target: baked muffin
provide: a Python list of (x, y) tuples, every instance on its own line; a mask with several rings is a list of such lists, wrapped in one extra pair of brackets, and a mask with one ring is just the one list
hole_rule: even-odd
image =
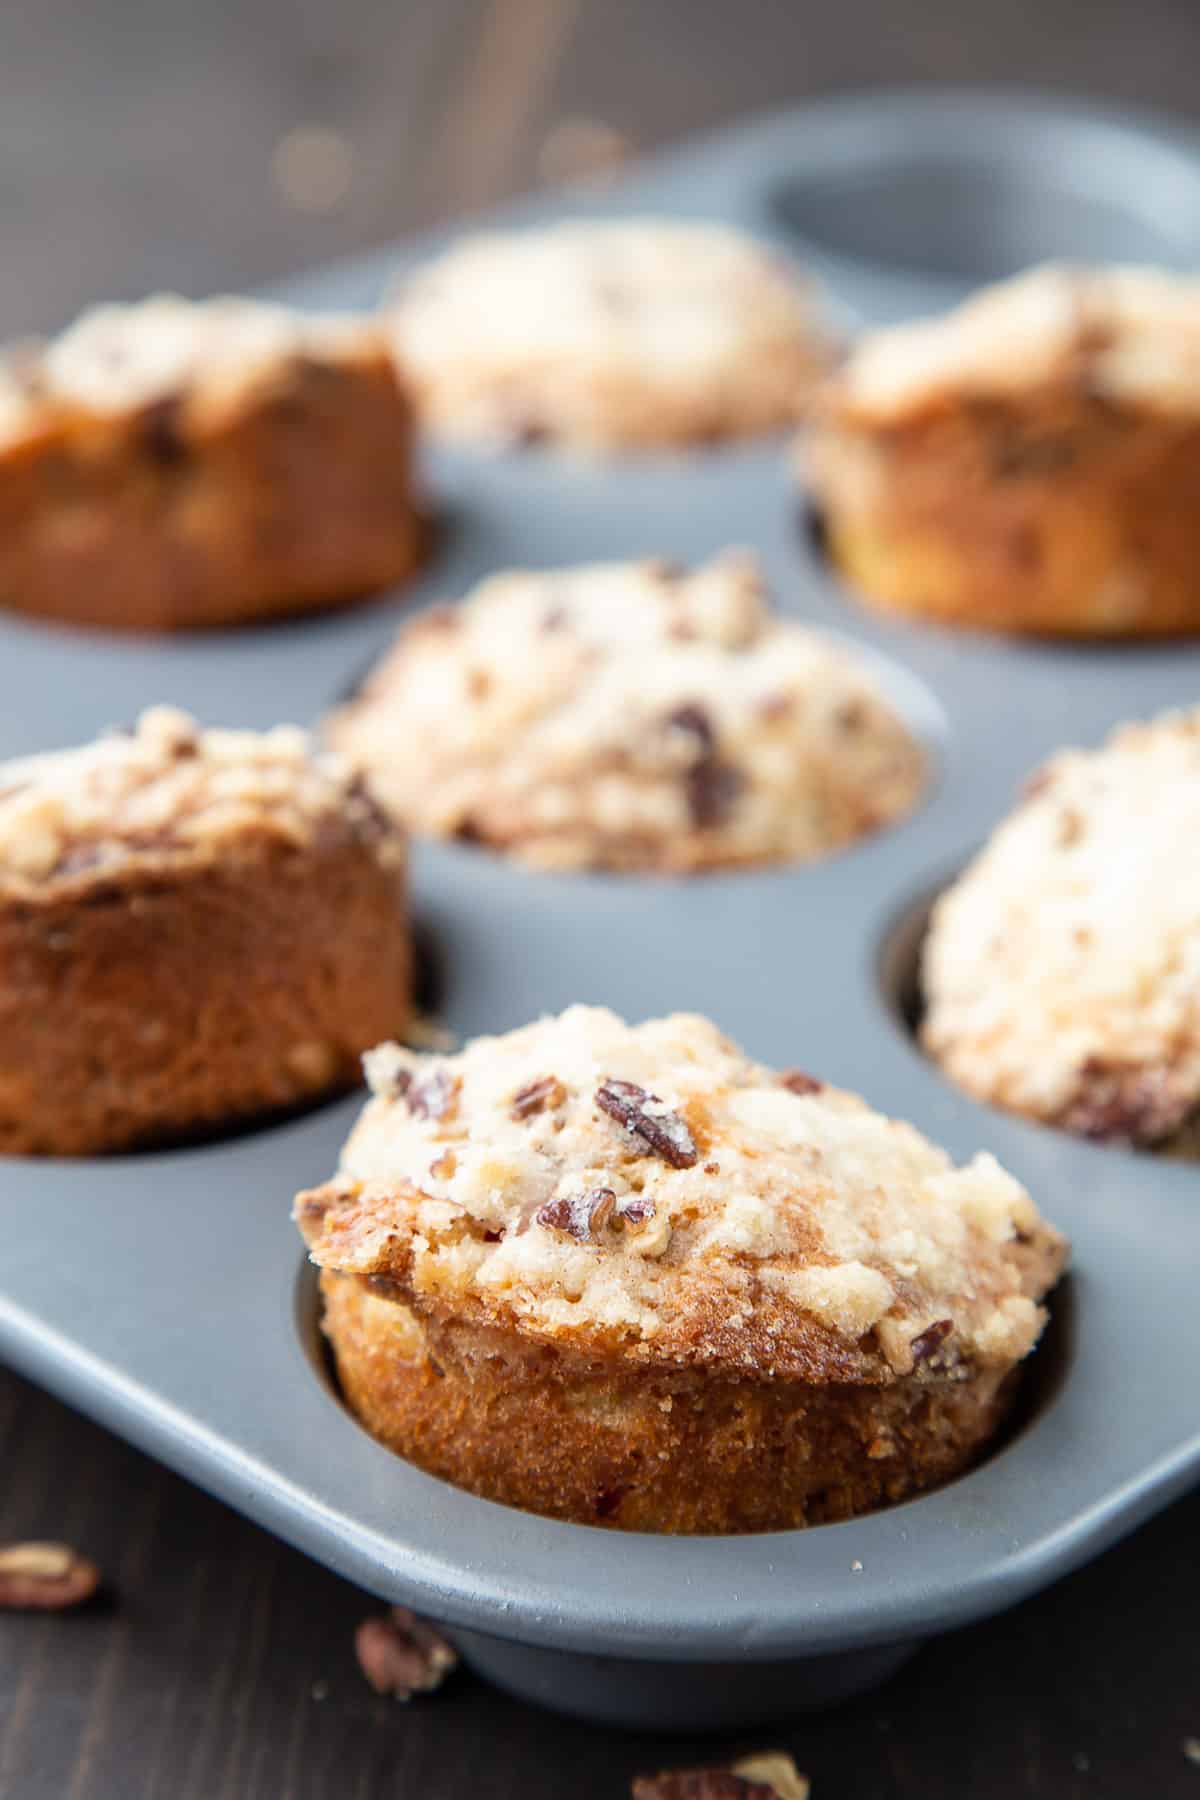
[(816, 406), (813, 436), (802, 454), (834, 560), (869, 604), (949, 623), (1012, 631), (1099, 637), (1191, 632), (1200, 621), (1200, 282), (1138, 268), (1085, 271), (1050, 266), (984, 292), (946, 318), (869, 333)]
[(800, 625), (770, 614), (755, 561), (728, 555), (693, 572), (653, 561), (499, 575), (485, 582), (459, 608), (437, 608), (409, 624), (356, 699), (328, 722), (329, 738), (369, 779), (380, 800), (416, 832), (474, 840), (538, 868), (680, 871), (818, 857), (907, 814), (926, 779), (923, 751), (852, 654)]
[(1197, 1151), (1200, 1142), (1200, 708), (1121, 728), (1097, 751), (1066, 750), (1053, 758), (1029, 783), (1026, 798), (934, 908), (923, 956), (924, 1045), (956, 1082), (980, 1099), (1096, 1140)]
[(578, 1522), (684, 1534), (780, 1529), (848, 1517), (943, 1481), (968, 1466), (996, 1432), (1012, 1399), (1016, 1366), (1035, 1344), (1066, 1249), (1020, 1185), (986, 1154), (960, 1169), (916, 1131), (797, 1071), (778, 1074), (753, 1063), (704, 1019), (682, 1014), (630, 1028), (609, 1011), (576, 1006), (559, 1016), (435, 1059), (385, 1044), (365, 1059), (373, 1095), (345, 1147), (336, 1178), (297, 1199), (296, 1217), (320, 1269), (326, 1324), (347, 1401), (373, 1435), (429, 1471), (490, 1498)]
[(0, 604), (58, 621), (145, 631), (240, 624), (343, 602), (388, 586), (408, 574), (418, 559), (423, 529), (411, 482), (411, 411), (382, 332), (371, 321), (310, 317), (246, 300), (222, 299), (195, 304), (163, 295), (137, 305), (98, 307), (49, 344), (10, 351), (0, 362)]
[(404, 1031), (409, 1009), (410, 951), (403, 896), (404, 844), (342, 763), (314, 752), (304, 734), (287, 726), (265, 733), (199, 729), (186, 715), (162, 706), (144, 714), (132, 734), (107, 737), (83, 748), (0, 764), (0, 1152), (84, 1155), (158, 1142), (291, 1106), (354, 1084), (360, 1052), (385, 1034)]
[(544, 441), (588, 452), (689, 445), (751, 436), (788, 427), (801, 417), (815, 379), (832, 358), (810, 291), (774, 251), (725, 226), (639, 217), (620, 221), (575, 220), (546, 227), (469, 237), (402, 284), (390, 313), (396, 352), (427, 426), (448, 436), (507, 445)]

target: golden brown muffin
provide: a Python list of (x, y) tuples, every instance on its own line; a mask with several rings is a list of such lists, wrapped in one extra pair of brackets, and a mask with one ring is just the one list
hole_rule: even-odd
[(0, 765), (0, 1152), (78, 1156), (158, 1142), (298, 1104), (354, 1084), (360, 1053), (384, 1033), (403, 1031), (409, 1012), (410, 948), (403, 893), (404, 845), (342, 763), (314, 753), (303, 732), (284, 726), (270, 732), (200, 731), (187, 716), (165, 707), (145, 712), (132, 735), (114, 735), (82, 748)]
[(373, 1096), (345, 1147), (337, 1177), (297, 1199), (296, 1218), (322, 1271), (326, 1326), (348, 1402), (376, 1437), (429, 1471), (493, 1499), (575, 1521), (681, 1534), (779, 1529), (848, 1517), (948, 1479), (979, 1455), (1007, 1413), (1018, 1363), (1035, 1344), (1045, 1317), (1038, 1303), (1060, 1273), (1066, 1249), (1019, 1184), (986, 1154), (960, 1169), (916, 1131), (795, 1070), (779, 1074), (754, 1064), (701, 1017), (678, 1015), (632, 1028), (604, 1009), (580, 1007), (441, 1059), (384, 1046), (366, 1058)]
[(726, 225), (655, 218), (566, 220), (538, 228), (468, 237), (404, 281), (388, 313), (396, 352), (428, 429), (452, 437), (504, 446), (542, 442), (590, 453), (704, 444), (785, 429), (801, 419), (815, 383), (832, 361), (832, 346), (808, 286), (776, 252)]
[(11, 352), (0, 364), (0, 605), (65, 622), (144, 631), (235, 625), (358, 599), (406, 577), (418, 561), (425, 533), (411, 482), (411, 410), (380, 329), (364, 321), (308, 317), (250, 301), (225, 299), (196, 304), (159, 296), (138, 305), (99, 307), (50, 344)]
[(947, 623), (1010, 631), (1093, 637), (1174, 634), (1200, 627), (1200, 283), (1146, 270), (1087, 271), (1050, 267), (987, 290), (947, 317), (867, 334), (816, 405), (814, 433), (801, 453), (834, 561), (869, 604)]
[(458, 608), (438, 608), (411, 622), (357, 697), (328, 723), (329, 739), (366, 775), (382, 803), (415, 833), (466, 838), (540, 868), (676, 872), (819, 858), (904, 817), (916, 802), (927, 775), (923, 749), (879, 689), (871, 670), (844, 647), (769, 610), (760, 570), (751, 556), (730, 554), (691, 571), (660, 561), (604, 564), (544, 572), (518, 571), (489, 578)]
[(1121, 728), (1098, 751), (1063, 750), (1033, 777), (1023, 802), (935, 906), (924, 951), (924, 1045), (953, 1079), (976, 1097), (1093, 1140), (1200, 1153), (1200, 708)]

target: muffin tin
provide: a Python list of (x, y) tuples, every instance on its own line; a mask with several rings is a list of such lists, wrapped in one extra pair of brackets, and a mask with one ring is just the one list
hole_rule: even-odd
[[(974, 1104), (920, 1056), (909, 1030), (915, 956), (929, 899), (1005, 811), (1028, 768), (1063, 742), (1097, 742), (1115, 721), (1200, 699), (1200, 646), (1080, 647), (984, 639), (884, 621), (857, 607), (822, 562), (777, 443), (602, 465), (567, 465), (544, 453), (435, 455), (428, 474), (445, 522), (439, 551), (418, 587), (381, 603), (288, 626), (157, 643), (0, 622), (0, 755), (77, 742), (156, 699), (177, 702), (215, 724), (314, 720), (353, 684), (409, 612), (500, 567), (660, 553), (691, 560), (740, 542), (762, 554), (782, 609), (860, 645), (932, 751), (927, 800), (909, 821), (821, 865), (673, 880), (531, 874), (465, 846), (420, 844), (414, 850), (415, 903), (438, 969), (441, 1017), (457, 1035), (505, 1029), (575, 1000), (603, 1002), (636, 1019), (676, 1008), (705, 1011), (764, 1062), (808, 1067), (916, 1124), (960, 1158), (990, 1147), (1075, 1241), (1075, 1258), (1007, 1440), (976, 1471), (935, 1493), (848, 1524), (746, 1538), (668, 1539), (568, 1525), (499, 1507), (429, 1478), (371, 1441), (340, 1404), (320, 1346), (314, 1285), (287, 1213), (295, 1191), (328, 1175), (360, 1102), (356, 1096), (285, 1124), (190, 1149), (86, 1162), (0, 1162), (0, 1352), (21, 1370), (348, 1577), (445, 1621), (468, 1662), (512, 1692), (601, 1720), (661, 1727), (744, 1724), (834, 1700), (881, 1679), (923, 1640), (1009, 1605), (1101, 1550), (1181, 1490), (1200, 1469), (1200, 1434), (1191, 1384), (1200, 1365), (1200, 1216), (1195, 1168), (1073, 1140)], [(741, 130), (654, 164), (589, 208), (723, 216), (786, 244), (823, 274), (846, 315), (882, 318), (943, 303), (960, 275), (1001, 273), (1052, 247), (1200, 263), (1200, 164), (1187, 137), (1067, 107), (990, 96), (900, 95), (832, 102)], [(293, 284), (287, 297), (313, 305), (370, 305), (405, 256), (391, 252)], [(918, 172), (937, 165), (950, 183), (934, 220)], [(930, 223), (977, 255), (968, 268), (928, 239)], [(1040, 147), (1054, 150), (1055, 201), (1043, 215)], [(569, 205), (559, 196), (514, 208), (505, 219), (547, 217)], [(997, 216), (988, 194), (1021, 194)]]

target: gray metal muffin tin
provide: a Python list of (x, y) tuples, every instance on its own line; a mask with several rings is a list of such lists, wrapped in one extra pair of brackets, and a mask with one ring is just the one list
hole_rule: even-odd
[[(669, 1726), (742, 1724), (830, 1701), (880, 1679), (921, 1641), (1009, 1605), (1100, 1551), (1181, 1490), (1200, 1468), (1195, 1379), (1200, 1367), (1200, 1209), (1195, 1168), (1074, 1141), (974, 1105), (920, 1057), (901, 1019), (924, 902), (1006, 810), (1025, 771), (1062, 742), (1096, 742), (1117, 720), (1200, 699), (1200, 646), (1086, 647), (1004, 641), (878, 621), (839, 588), (813, 546), (778, 443), (587, 467), (539, 453), (435, 456), (429, 476), (447, 524), (441, 550), (417, 587), (383, 603), (291, 625), (169, 642), (125, 641), (4, 620), (0, 627), (0, 755), (77, 741), (161, 698), (188, 706), (209, 722), (315, 721), (389, 641), (401, 617), (498, 567), (659, 553), (691, 560), (738, 542), (762, 553), (782, 608), (862, 645), (932, 748), (936, 772), (924, 807), (904, 825), (824, 865), (678, 881), (530, 875), (466, 847), (416, 846), (416, 903), (438, 946), (444, 1018), (457, 1034), (504, 1030), (575, 1000), (604, 1002), (637, 1019), (677, 1007), (705, 1011), (765, 1062), (806, 1066), (915, 1122), (959, 1157), (990, 1147), (1075, 1241), (1075, 1259), (1009, 1441), (971, 1474), (931, 1495), (853, 1523), (749, 1538), (663, 1539), (550, 1522), (477, 1499), (418, 1472), (370, 1440), (339, 1403), (320, 1352), (313, 1290), (288, 1213), (294, 1191), (328, 1175), (359, 1103), (355, 1097), (286, 1125), (196, 1149), (82, 1162), (8, 1160), (0, 1165), (0, 1350), (15, 1366), (346, 1576), (447, 1622), (469, 1662), (512, 1692), (603, 1720)], [(652, 165), (586, 207), (727, 217), (778, 240), (815, 267), (850, 320), (925, 309), (1048, 252), (1200, 265), (1200, 162), (1185, 135), (1061, 105), (990, 95), (900, 94), (835, 101), (737, 131)], [(399, 264), (437, 247), (435, 240), (294, 284), (290, 297), (315, 305), (366, 306)], [(558, 196), (512, 210), (509, 221), (566, 210)]]

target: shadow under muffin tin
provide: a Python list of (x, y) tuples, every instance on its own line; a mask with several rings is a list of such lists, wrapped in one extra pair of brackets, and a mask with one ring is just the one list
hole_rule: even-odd
[[(914, 816), (822, 864), (676, 879), (535, 875), (463, 845), (419, 843), (413, 849), (414, 912), (434, 946), (441, 1020), (459, 1037), (504, 1030), (575, 1001), (605, 1003), (633, 1020), (677, 1009), (704, 1011), (760, 1061), (808, 1068), (917, 1126), (959, 1159), (991, 1148), (1074, 1243), (1074, 1272), (1059, 1291), (1013, 1427), (985, 1463), (942, 1490), (846, 1524), (744, 1538), (670, 1539), (569, 1525), (499, 1507), (430, 1478), (374, 1443), (341, 1406), (320, 1347), (314, 1286), (288, 1215), (294, 1192), (330, 1174), (360, 1097), (230, 1140), (125, 1159), (0, 1162), (0, 1352), (29, 1375), (348, 1577), (444, 1621), (469, 1662), (511, 1692), (602, 1720), (662, 1727), (750, 1723), (837, 1699), (881, 1679), (924, 1639), (1008, 1605), (1099, 1551), (1196, 1478), (1200, 1441), (1189, 1375), (1200, 1367), (1200, 1213), (1190, 1166), (1094, 1145), (980, 1107), (920, 1055), (905, 1024), (923, 908), (1007, 811), (1026, 772), (1063, 743), (1097, 743), (1117, 721), (1196, 701), (1200, 646), (1075, 647), (975, 637), (873, 617), (839, 586), (803, 525), (784, 446), (777, 443), (583, 465), (543, 452), (431, 452), (429, 482), (444, 519), (437, 555), (404, 595), (298, 623), (170, 641), (121, 641), (0, 618), (0, 756), (79, 742), (151, 701), (175, 702), (210, 724), (315, 723), (388, 645), (402, 619), (500, 569), (663, 554), (692, 563), (735, 543), (759, 552), (779, 608), (870, 653), (888, 695), (931, 747), (931, 784)], [(723, 217), (783, 243), (826, 279), (845, 316), (879, 320), (944, 304), (960, 281), (1009, 271), (1052, 249), (1198, 263), (1200, 165), (1187, 138), (1081, 109), (994, 97), (919, 95), (832, 101), (740, 130), (651, 165), (591, 208)], [(974, 150), (953, 181), (988, 199), (957, 248), (929, 251), (925, 181), (896, 179), (894, 240), (910, 217), (912, 258), (891, 264), (862, 250), (901, 143), (948, 181), (969, 123)], [(293, 284), (283, 297), (314, 306), (371, 306), (401, 264), (437, 250), (448, 235)], [(1042, 212), (1039, 143), (1090, 180), (1077, 209), (1066, 179)], [(830, 208), (799, 203), (815, 186), (840, 196), (841, 242), (819, 240)], [(569, 207), (547, 197), (505, 213), (504, 223), (547, 218)], [(1176, 200), (1143, 213), (1142, 199), (1167, 174)]]

